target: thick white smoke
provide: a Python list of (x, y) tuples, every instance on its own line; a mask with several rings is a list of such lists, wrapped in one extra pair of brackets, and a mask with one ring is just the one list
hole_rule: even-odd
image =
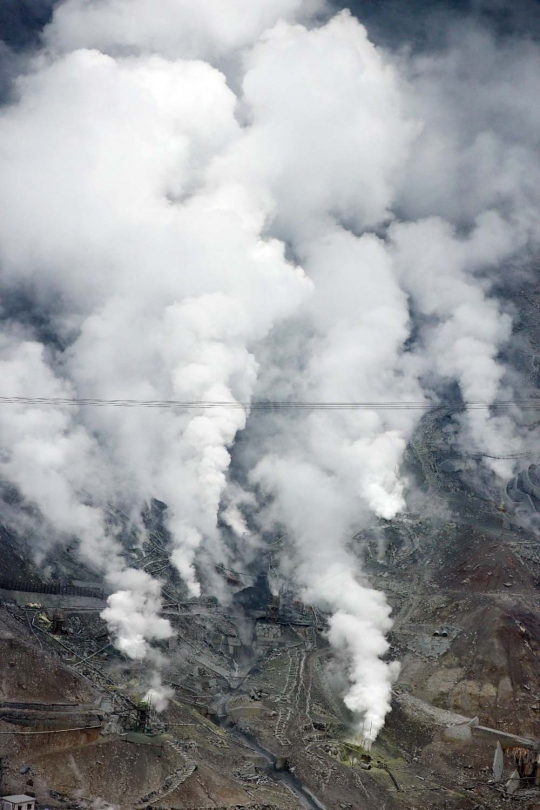
[[(492, 296), (503, 262), (524, 255), (537, 235), (540, 162), (537, 157), (536, 94), (540, 88), (540, 58), (535, 47), (497, 46), (487, 34), (474, 31), (436, 57), (395, 56), (374, 47), (362, 25), (346, 11), (322, 23), (323, 3), (292, 0), (165, 0), (157, 11), (151, 0), (65, 0), (57, 8), (32, 69), (18, 80), (16, 100), (0, 115), (0, 284), (10, 301), (26, 295), (55, 340), (41, 338), (38, 324), (5, 311), (0, 338), (1, 390), (3, 396), (249, 402), (257, 398), (331, 402), (427, 402), (443, 384), (456, 380), (465, 403), (513, 397), (499, 353), (513, 331), (511, 317)], [(172, 632), (160, 614), (160, 585), (143, 572), (129, 569), (105, 516), (108, 504), (121, 507), (136, 522), (153, 497), (166, 503), (172, 560), (193, 596), (200, 594), (197, 562), (228, 563), (230, 552), (218, 531), (218, 510), (251, 557), (258, 546), (242, 517), (243, 504), (255, 501), (228, 484), (230, 449), (248, 419), (249, 408), (190, 411), (31, 405), (0, 409), (1, 471), (58, 536), (79, 538), (82, 555), (102, 571), (115, 589), (104, 615), (127, 656), (152, 658), (151, 644)], [(406, 506), (399, 465), (420, 411), (369, 409), (358, 411), (305, 411), (273, 416), (249, 454), (248, 480), (265, 499), (260, 526), (285, 526), (291, 542), (282, 564), (291, 566), (307, 600), (331, 610), (329, 641), (346, 658), (351, 687), (345, 699), (371, 741), (384, 723), (397, 666), (382, 662), (391, 621), (385, 596), (370, 589), (349, 537), (374, 516), (390, 519)], [(461, 416), (463, 441), (483, 454), (507, 456), (524, 442), (518, 413), (495, 417), (488, 411), (470, 411)], [(502, 80), (510, 68), (516, 83), (526, 78), (526, 104)], [(508, 460), (489, 460), (496, 474), (509, 474)], [(157, 674), (151, 698), (166, 700)]]
[(151, 687), (150, 688), (145, 695), (144, 700), (148, 702), (149, 706), (158, 712), (162, 712), (167, 707), (169, 700), (174, 696), (174, 690), (170, 687), (164, 685), (158, 673), (155, 673), (152, 679)]
[[(158, 57), (115, 60), (98, 52), (83, 50), (53, 60), (44, 58), (35, 73), (20, 81), (20, 102), (6, 113), (2, 129), (2, 200), (7, 213), (0, 227), (5, 285), (28, 285), (53, 311), (54, 325), (66, 350), (48, 350), (20, 335), (3, 335), (9, 353), (18, 355), (21, 368), (1, 378), (4, 395), (250, 401), (258, 365), (248, 345), (263, 338), (275, 321), (292, 313), (311, 287), (302, 271), (285, 261), (283, 244), (262, 238), (250, 219), (239, 215), (219, 188), (208, 190), (202, 181), (208, 166), (242, 132), (234, 117), (235, 99), (220, 73), (202, 62), (167, 62)], [(192, 562), (203, 537), (218, 559), (224, 559), (217, 532), (217, 514), (229, 461), (227, 449), (245, 423), (245, 411), (225, 408), (192, 417), (184, 413), (101, 410), (76, 413), (43, 406), (2, 413), (6, 436), (5, 474), (59, 532), (79, 536), (85, 555), (111, 573), (109, 580), (123, 591), (112, 596), (105, 616), (117, 633), (119, 648), (135, 658), (147, 654), (146, 641), (167, 636), (159, 615), (159, 586), (140, 572), (118, 572), (118, 556), (110, 563), (109, 542), (99, 504), (121, 503), (137, 514), (153, 496), (167, 503), (173, 543), (171, 558), (194, 596), (200, 593)], [(60, 296), (64, 303), (56, 314), (53, 301)]]

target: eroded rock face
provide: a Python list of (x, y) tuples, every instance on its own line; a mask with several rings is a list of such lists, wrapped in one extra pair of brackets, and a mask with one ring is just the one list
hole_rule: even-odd
[(511, 774), (509, 779), (506, 785), (506, 794), (513, 796), (520, 787), (520, 777), (518, 771), (514, 770)]
[(61, 665), (58, 658), (44, 653), (29, 633), (21, 633), (21, 627), (7, 612), (3, 611), (0, 626), (0, 659), (2, 663), (0, 670), (0, 701), (9, 702), (38, 702), (85, 704), (94, 702), (96, 694), (90, 683), (76, 674), (73, 670)]
[(504, 757), (503, 750), (499, 741), (498, 740), (496, 747), (493, 761), (492, 770), (493, 778), (495, 782), (500, 782), (502, 779), (504, 771)]

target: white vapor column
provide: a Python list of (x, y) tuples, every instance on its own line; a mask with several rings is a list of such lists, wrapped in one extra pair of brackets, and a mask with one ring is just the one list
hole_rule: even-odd
[[(0, 326), (0, 394), (9, 396), (230, 402), (245, 406), (194, 411), (25, 405), (0, 408), (1, 470), (51, 537), (79, 540), (81, 555), (103, 573), (114, 590), (104, 616), (125, 654), (160, 663), (153, 645), (172, 633), (161, 613), (161, 584), (124, 561), (120, 539), (106, 518), (108, 507), (120, 508), (143, 534), (142, 514), (154, 498), (165, 503), (171, 560), (193, 598), (201, 593), (200, 571), (219, 597), (227, 598), (213, 567), (228, 564), (241, 546), (250, 562), (261, 545), (251, 528), (284, 528), (290, 541), (280, 565), (293, 572), (306, 600), (331, 612), (329, 638), (350, 679), (345, 701), (370, 743), (383, 726), (399, 666), (384, 661), (391, 618), (385, 597), (370, 587), (351, 537), (376, 519), (391, 519), (405, 508), (406, 483), (399, 473), (404, 450), (422, 412), (408, 409), (278, 412), (261, 421), (242, 471), (247, 493), (230, 479), (231, 448), (248, 423), (252, 400), (427, 403), (449, 384), (457, 382), (464, 403), (516, 395), (500, 354), (512, 335), (512, 310), (495, 298), (507, 264), (524, 259), (538, 240), (540, 171), (536, 104), (520, 104), (501, 78), (510, 71), (532, 101), (540, 89), (540, 60), (536, 46), (499, 45), (487, 33), (475, 31), (449, 44), (441, 55), (392, 54), (374, 46), (362, 24), (346, 11), (333, 16), (323, 0), (163, 0), (158, 14), (152, 0), (63, 0), (43, 35), (43, 48), (16, 84), (16, 98), (0, 112), (0, 283), (4, 304)], [(502, 417), (479, 411), (460, 416), (462, 442), (488, 457), (518, 451), (527, 438), (517, 410)], [(157, 671), (148, 697), (161, 707), (168, 696)], [(219, 528), (220, 509), (237, 542), (233, 553)], [(501, 480), (512, 471), (507, 459), (487, 461)], [(244, 511), (259, 512), (248, 528)]]

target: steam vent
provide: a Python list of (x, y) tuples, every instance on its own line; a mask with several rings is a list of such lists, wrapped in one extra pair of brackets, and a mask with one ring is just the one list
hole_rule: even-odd
[(477, 810), (540, 809), (540, 0), (0, 0), (0, 810)]

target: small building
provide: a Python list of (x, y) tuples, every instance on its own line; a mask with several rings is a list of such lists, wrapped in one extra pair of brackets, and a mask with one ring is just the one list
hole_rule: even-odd
[(2, 810), (35, 810), (36, 799), (31, 796), (23, 794), (19, 794), (15, 795), (10, 795), (1, 797)]

